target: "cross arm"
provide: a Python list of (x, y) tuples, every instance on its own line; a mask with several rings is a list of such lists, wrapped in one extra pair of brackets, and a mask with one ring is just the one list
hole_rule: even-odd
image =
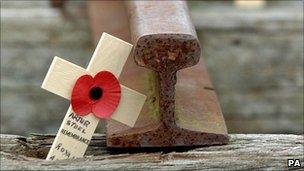
[[(71, 95), (72, 89), (77, 79), (82, 75), (91, 73), (85, 70), (85, 69), (78, 66), (70, 62), (65, 60), (58, 57), (54, 57), (53, 61), (43, 83), (41, 87), (51, 92), (67, 99), (70, 99)], [(119, 104), (116, 110), (113, 114), (111, 118), (127, 125), (133, 127), (137, 119), (144, 102), (145, 102), (146, 96), (128, 88), (122, 85), (121, 86), (121, 99)]]
[(70, 62), (56, 56), (55, 56), (53, 60), (46, 76), (42, 84), (41, 88), (51, 92), (60, 96), (67, 99), (70, 99), (71, 95), (71, 89), (75, 83), (77, 79), (78, 78), (82, 75), (87, 74), (89, 74), (86, 70)]

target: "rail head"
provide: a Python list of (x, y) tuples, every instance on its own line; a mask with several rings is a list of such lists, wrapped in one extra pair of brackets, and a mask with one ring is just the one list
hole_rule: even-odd
[(201, 48), (188, 12), (187, 4), (183, 1), (130, 1), (126, 2), (130, 20), (131, 34), (132, 39), (135, 44), (133, 52), (134, 57), (137, 64), (159, 72), (174, 72), (183, 68), (192, 66), (199, 62), (201, 52)]

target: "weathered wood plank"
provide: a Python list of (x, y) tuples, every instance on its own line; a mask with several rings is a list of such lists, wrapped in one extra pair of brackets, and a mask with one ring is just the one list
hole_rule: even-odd
[(198, 148), (190, 150), (178, 151), (174, 150), (170, 152), (157, 151), (151, 152), (137, 152), (131, 151), (118, 154), (111, 153), (106, 148), (106, 140), (104, 134), (95, 134), (90, 144), (85, 157), (81, 159), (54, 161), (46, 161), (42, 159), (46, 157), (55, 135), (44, 135), (34, 134), (30, 137), (26, 137), (14, 135), (7, 135), (1, 134), (1, 170), (13, 169), (14, 170), (22, 169), (24, 170), (28, 169), (33, 170), (37, 169), (42, 170), (98, 170), (102, 169), (107, 170), (117, 169), (134, 170), (145, 170), (149, 169), (164, 170), (187, 170), (202, 169), (217, 170), (221, 169), (234, 170), (249, 170), (253, 169), (266, 170), (281, 170), (292, 169), (287, 167), (287, 159), (293, 159), (297, 158), (301, 160), (302, 166), (302, 170), (304, 165), (304, 139), (303, 135), (253, 134), (234, 134), (230, 135), (230, 141), (228, 145), (222, 146), (215, 146)]

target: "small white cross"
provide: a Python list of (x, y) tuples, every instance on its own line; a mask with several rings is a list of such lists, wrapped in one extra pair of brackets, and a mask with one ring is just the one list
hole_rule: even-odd
[[(132, 48), (132, 45), (106, 33), (103, 33), (89, 64), (86, 70), (82, 68), (58, 57), (54, 58), (52, 63), (41, 87), (53, 93), (70, 100), (73, 87), (77, 79), (82, 75), (89, 74), (93, 76), (97, 73), (103, 70), (106, 70), (111, 72), (118, 78), (127, 59)], [(84, 116), (79, 116), (75, 114), (70, 106), (66, 114), (50, 150), (46, 159), (47, 160), (54, 160), (83, 157), (86, 150), (98, 124), (99, 120), (92, 114)], [(139, 115), (146, 98), (146, 96), (128, 88), (122, 85), (121, 86), (121, 99), (117, 108), (110, 118), (123, 123), (131, 127), (133, 127)]]

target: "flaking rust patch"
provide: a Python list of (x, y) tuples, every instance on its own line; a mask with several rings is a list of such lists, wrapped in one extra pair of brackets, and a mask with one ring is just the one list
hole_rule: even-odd
[(172, 52), (168, 51), (168, 59), (172, 61), (174, 61), (176, 58), (178, 54), (177, 54), (174, 52)]

